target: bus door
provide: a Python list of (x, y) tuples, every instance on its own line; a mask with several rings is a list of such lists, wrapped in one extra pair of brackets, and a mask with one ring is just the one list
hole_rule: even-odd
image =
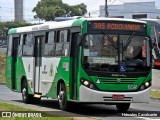
[(12, 51), (12, 55), (11, 68), (11, 72), (12, 70), (11, 74), (11, 78), (12, 82), (11, 80), (12, 85), (12, 89), (15, 90), (16, 90), (16, 73), (17, 69), (16, 71), (17, 56), (19, 41), (19, 36), (18, 35), (14, 35), (13, 38), (13, 42), (12, 46), (13, 44)]
[(72, 87), (72, 90), (71, 99), (76, 100), (78, 95), (77, 92), (78, 94), (77, 88), (78, 80), (77, 82), (78, 78), (78, 58), (79, 54), (78, 56), (79, 52), (79, 44), (78, 44), (80, 40), (79, 41), (80, 37), (79, 39), (79, 34), (78, 32), (76, 33), (72, 33), (71, 49), (72, 66), (71, 64), (72, 68), (72, 77), (71, 75), (72, 82), (70, 83)]
[(41, 88), (41, 75), (42, 63), (42, 59), (43, 47), (44, 43), (43, 45), (45, 38), (45, 36), (41, 34), (39, 35), (40, 34), (36, 35), (35, 36), (35, 40), (34, 55), (35, 58), (34, 67), (35, 65), (34, 70), (34, 93), (42, 93)]

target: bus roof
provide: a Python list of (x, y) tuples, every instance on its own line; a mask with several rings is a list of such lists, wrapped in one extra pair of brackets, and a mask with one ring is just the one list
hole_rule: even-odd
[(149, 19), (145, 18), (147, 19), (141, 19), (139, 20), (150, 22), (155, 22), (159, 24), (160, 24), (160, 19)]
[(30, 32), (44, 30), (56, 29), (61, 28), (65, 28), (73, 26), (79, 26), (83, 25), (85, 21), (95, 21), (97, 20), (102, 21), (106, 20), (107, 21), (119, 21), (124, 22), (122, 21), (129, 22), (143, 23), (147, 23), (146, 22), (138, 20), (132, 19), (115, 18), (114, 18), (81, 18), (72, 20), (58, 22), (52, 21), (54, 22), (48, 22), (38, 25), (29, 26), (16, 28), (13, 28), (8, 31), (8, 34), (10, 34), (23, 33)]

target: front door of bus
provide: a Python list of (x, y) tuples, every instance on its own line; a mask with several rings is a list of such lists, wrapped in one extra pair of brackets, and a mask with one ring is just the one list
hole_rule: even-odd
[(41, 74), (42, 62), (42, 58), (43, 48), (44, 36), (35, 36), (35, 48), (34, 52), (35, 62), (35, 68), (34, 72), (35, 70), (34, 77), (34, 84), (35, 82), (34, 87), (34, 92), (37, 93), (41, 93), (41, 76), (40, 72)]
[(12, 82), (11, 81), (12, 85), (12, 88), (13, 90), (16, 89), (16, 69), (17, 57), (17, 53), (18, 49), (16, 48), (18, 48), (19, 40), (19, 36), (15, 36), (17, 37), (13, 36), (13, 42), (12, 55), (13, 58), (11, 64), (11, 72), (12, 70), (11, 74)]
[(72, 88), (72, 94), (71, 98), (75, 100), (76, 100), (78, 95), (77, 92), (77, 86), (78, 82), (77, 84), (78, 74), (78, 69), (77, 71), (78, 65), (78, 57), (79, 51), (78, 53), (79, 49), (79, 45), (78, 45), (80, 40), (79, 35), (79, 33), (72, 33), (72, 39), (71, 46), (71, 50), (72, 64), (72, 71), (73, 69), (72, 74), (72, 83), (71, 81), (72, 85), (71, 84)]

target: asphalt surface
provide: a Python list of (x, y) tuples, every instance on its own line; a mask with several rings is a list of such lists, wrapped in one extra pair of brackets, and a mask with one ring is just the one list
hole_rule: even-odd
[[(72, 116), (76, 119), (81, 120), (85, 119), (86, 120), (94, 119), (109, 120), (113, 119), (114, 120), (148, 120), (155, 119), (160, 120), (160, 117), (141, 117), (137, 116), (131, 117), (122, 117), (122, 113), (119, 113), (117, 109), (114, 105), (103, 105), (105, 104), (97, 105), (85, 105), (77, 104), (72, 106), (71, 110), (67, 112), (63, 112), (59, 110), (58, 104), (57, 101), (56, 101), (49, 99), (43, 98), (40, 103), (41, 104), (36, 105), (30, 104), (24, 104), (22, 101), (21, 93), (17, 93), (12, 91), (9, 89), (4, 85), (0, 85), (0, 101), (8, 102), (13, 104), (38, 110), (39, 111), (51, 111), (52, 114), (57, 114), (58, 112), (60, 116)], [(143, 103), (131, 104), (129, 111), (126, 113), (133, 114), (139, 112), (152, 114), (155, 112), (160, 114), (160, 101), (158, 100), (152, 100), (152, 98), (149, 104)], [(160, 89), (160, 80), (159, 78), (160, 74), (160, 70), (153, 70), (153, 76), (152, 81), (153, 79), (152, 86), (153, 84), (152, 89)]]
[(160, 90), (160, 69), (153, 69), (152, 72), (153, 73), (152, 76), (152, 89), (155, 89)]

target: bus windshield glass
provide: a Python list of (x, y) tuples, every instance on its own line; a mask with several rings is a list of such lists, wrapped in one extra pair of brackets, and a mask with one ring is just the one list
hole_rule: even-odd
[(139, 72), (146, 71), (149, 66), (150, 68), (150, 59), (146, 57), (150, 57), (149, 53), (147, 56), (147, 45), (149, 48), (149, 40), (145, 40), (145, 36), (137, 36), (132, 33), (127, 35), (119, 34), (109, 34), (105, 33), (103, 34), (89, 34), (85, 36), (84, 44), (83, 61), (83, 65), (85, 69), (90, 70), (100, 71), (113, 72)]

